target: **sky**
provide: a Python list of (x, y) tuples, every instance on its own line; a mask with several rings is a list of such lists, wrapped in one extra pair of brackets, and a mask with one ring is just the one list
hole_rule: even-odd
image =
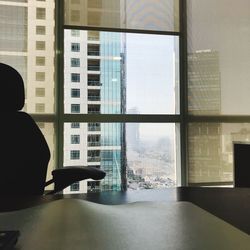
[(144, 34), (126, 34), (126, 70), (127, 74), (126, 76), (127, 80), (126, 84), (127, 88), (127, 113), (131, 108), (136, 107), (140, 114), (175, 114), (175, 75), (174, 73), (175, 69), (174, 38), (169, 36)]
[[(175, 114), (175, 57), (175, 45), (178, 41), (173, 36), (141, 34), (126, 34), (126, 71), (127, 103), (127, 112), (128, 114), (130, 109), (136, 107), (138, 112), (141, 114)], [(174, 136), (175, 124), (155, 124), (149, 123), (151, 124), (140, 124), (139, 128), (141, 136), (145, 139), (157, 139), (167, 136)]]

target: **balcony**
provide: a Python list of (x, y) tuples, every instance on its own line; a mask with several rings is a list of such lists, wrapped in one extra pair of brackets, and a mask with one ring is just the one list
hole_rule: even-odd
[(88, 147), (100, 147), (101, 146), (101, 142), (99, 141), (89, 141), (88, 143)]
[(100, 56), (100, 46), (95, 44), (88, 44), (88, 53), (87, 51), (88, 55), (89, 56)]
[(89, 157), (88, 155), (87, 161), (90, 162), (100, 162), (101, 161), (101, 157)]
[(88, 60), (88, 70), (91, 71), (100, 71), (100, 61), (98, 60)]
[(88, 114), (101, 114), (101, 111), (99, 110), (88, 110)]
[(100, 71), (100, 65), (88, 65), (88, 70), (91, 71)]
[(100, 75), (98, 74), (89, 74), (88, 77), (88, 86), (101, 86), (100, 79)]
[(89, 88), (88, 93), (88, 101), (99, 101), (101, 100), (100, 91), (101, 90), (96, 90), (92, 89), (90, 90)]
[(101, 113), (100, 106), (101, 105), (88, 105), (88, 113), (91, 114), (100, 114)]
[(100, 150), (88, 150), (88, 154), (87, 159), (88, 162), (99, 162), (101, 161)]
[(88, 123), (88, 131), (101, 131), (101, 124), (99, 123)]
[(100, 51), (96, 50), (90, 50), (92, 51), (88, 50), (88, 56), (100, 56)]
[(88, 40), (91, 41), (99, 41), (100, 39), (100, 32), (98, 31), (88, 31)]
[(88, 146), (91, 147), (100, 147), (101, 145), (101, 136), (99, 135), (88, 135)]
[(99, 80), (88, 80), (88, 86), (101, 86), (101, 84)]
[(90, 192), (94, 193), (102, 191), (101, 190), (100, 185), (100, 181), (88, 181), (87, 186), (87, 191)]
[(100, 101), (101, 99), (101, 97), (99, 96), (88, 95), (88, 101)]
[(88, 37), (88, 41), (94, 41), (99, 42), (100, 40), (99, 36), (89, 35)]

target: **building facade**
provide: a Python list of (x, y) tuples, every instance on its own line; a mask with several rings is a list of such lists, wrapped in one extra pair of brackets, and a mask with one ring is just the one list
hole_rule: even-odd
[[(65, 69), (64, 73), (65, 99), (65, 113), (72, 114), (121, 114), (125, 112), (126, 88), (125, 89), (124, 59), (124, 55), (125, 44), (124, 35), (119, 33), (101, 32), (78, 30), (65, 30), (64, 37), (64, 43)], [(64, 166), (92, 166), (103, 169), (106, 173), (106, 177), (101, 181), (88, 180), (73, 184), (70, 188), (65, 189), (65, 193), (78, 192), (96, 192), (106, 190), (120, 190), (126, 188), (125, 128), (123, 124), (117, 123), (97, 123), (66, 123), (64, 133)]]
[[(207, 50), (202, 50), (188, 55), (188, 60), (189, 64), (188, 73), (189, 82), (188, 89), (189, 112), (198, 115), (221, 114), (221, 86), (219, 60), (219, 54), (217, 51)], [(222, 125), (218, 123), (190, 123), (188, 128), (189, 136), (189, 179), (190, 183), (204, 183), (214, 181), (214, 182), (223, 180), (223, 170), (221, 167), (222, 156), (220, 153), (222, 146), (221, 134), (222, 132)]]

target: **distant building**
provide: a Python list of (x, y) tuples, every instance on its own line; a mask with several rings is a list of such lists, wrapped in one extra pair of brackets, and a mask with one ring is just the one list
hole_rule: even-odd
[[(138, 144), (140, 143), (140, 139), (139, 128), (140, 124), (138, 123), (128, 123), (126, 126), (126, 138), (128, 151), (130, 149), (136, 150), (137, 147), (138, 149)], [(127, 112), (129, 114), (139, 114), (139, 112), (137, 108), (136, 107), (134, 108), (128, 109)]]
[[(65, 56), (65, 113), (96, 114), (120, 114), (124, 112), (125, 106), (123, 102), (125, 98), (124, 57), (124, 51), (123, 34), (116, 33), (74, 30), (65, 30), (65, 42), (64, 46)], [(123, 124), (117, 123), (71, 123), (65, 124), (65, 140), (64, 163), (65, 166), (69, 165), (92, 166), (103, 169), (106, 173), (106, 177), (101, 181), (96, 181), (88, 180), (77, 183), (66, 189), (64, 193), (73, 192), (96, 192), (104, 190), (119, 190), (123, 189), (126, 182), (125, 169), (125, 129)]]
[[(189, 66), (188, 71), (188, 108), (190, 114), (201, 115), (221, 114), (221, 84), (220, 79), (219, 56), (218, 51), (205, 50), (203, 51), (199, 51), (188, 55), (188, 62)], [(220, 153), (222, 145), (221, 136), (222, 131), (221, 124), (217, 123), (189, 123), (189, 182), (193, 183), (212, 182), (221, 181), (222, 175), (221, 163), (222, 157)]]
[(212, 115), (220, 114), (221, 110), (221, 83), (220, 79), (219, 58), (219, 53), (216, 51), (206, 50), (202, 50), (188, 55), (188, 109), (191, 114), (200, 115), (207, 115), (214, 114)]

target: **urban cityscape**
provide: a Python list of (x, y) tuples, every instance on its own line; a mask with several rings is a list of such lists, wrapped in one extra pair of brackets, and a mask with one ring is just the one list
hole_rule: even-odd
[[(83, 192), (116, 191), (128, 189), (145, 189), (170, 187), (175, 186), (175, 168), (174, 135), (170, 138), (165, 134), (145, 141), (140, 129), (146, 125), (141, 124), (87, 123), (89, 124), (72, 123), (65, 125), (65, 136), (64, 165), (75, 165), (92, 166), (103, 169), (106, 173), (105, 179), (101, 181), (93, 181), (89, 180), (76, 183), (64, 191), (67, 192)], [(83, 114), (139, 114), (138, 108), (127, 109), (127, 88), (129, 84), (127, 80), (127, 57), (126, 34), (105, 32), (74, 30), (65, 30), (64, 41), (65, 83), (65, 112)], [(151, 130), (155, 127), (153, 123)]]
[[(148, 114), (179, 115), (180, 93), (178, 39), (162, 35), (136, 34), (100, 31), (96, 28), (101, 22), (108, 23), (110, 18), (122, 27), (127, 27), (125, 21), (130, 22), (135, 21), (136, 15), (124, 17), (123, 13), (125, 1), (113, 1), (114, 12), (103, 13), (103, 20), (96, 14), (103, 10), (105, 6), (100, 10), (96, 1), (84, 1), (85, 5), (79, 3), (82, 1), (65, 1), (65, 22), (77, 28), (64, 29), (64, 113), (68, 115), (95, 114), (133, 114), (137, 116)], [(177, 185), (177, 170), (180, 166), (180, 140), (179, 123), (121, 123), (97, 122), (81, 123), (74, 121), (64, 123), (63, 166), (91, 166), (103, 169), (107, 176), (101, 181), (86, 180), (72, 185), (64, 190), (65, 193), (79, 193), (109, 191), (131, 190), (172, 187)], [(55, 115), (56, 99), (55, 28), (55, 2), (31, 0), (11, 1), (0, 1), (0, 61), (16, 68), (24, 78), (26, 95), (24, 111), (34, 115)], [(229, 182), (233, 180), (233, 141), (250, 141), (250, 123), (196, 122), (189, 122), (187, 127), (188, 167), (188, 183)], [(248, 95), (248, 93), (240, 93), (241, 86), (230, 78), (225, 80), (224, 76), (229, 74), (227, 62), (223, 57), (223, 48), (218, 49), (214, 46), (202, 46), (205, 41), (196, 39), (188, 51), (188, 84), (187, 88), (188, 114), (193, 116), (228, 115), (235, 108), (230, 98), (237, 92), (237, 96)], [(37, 123), (46, 137), (52, 155), (49, 165), (47, 179), (51, 178), (50, 174), (53, 169), (62, 166), (56, 166), (56, 127), (52, 120), (44, 122), (41, 118)], [(248, 105), (241, 104), (243, 112), (238, 115), (249, 114)], [(158, 15), (157, 24), (165, 24), (164, 15)], [(92, 12), (94, 19), (88, 18), (88, 12)], [(84, 24), (94, 28), (84, 29)], [(135, 1), (127, 1), (128, 7)], [(104, 6), (110, 1), (103, 1)], [(141, 9), (140, 3), (135, 6)], [(143, 52), (143, 42), (146, 48)], [(238, 70), (242, 70), (239, 63)], [(234, 87), (232, 91), (229, 85)]]

